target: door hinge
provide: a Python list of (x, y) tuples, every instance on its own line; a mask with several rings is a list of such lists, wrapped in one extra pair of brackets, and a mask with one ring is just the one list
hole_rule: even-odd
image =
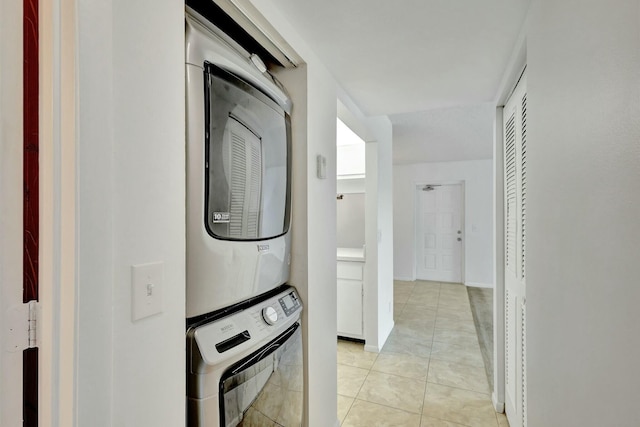
[(27, 335), (28, 333), (27, 342), (27, 348), (34, 348), (38, 346), (37, 337), (37, 323), (39, 307), (38, 302), (34, 300), (28, 302), (28, 306)]
[(3, 346), (5, 351), (13, 353), (38, 346), (38, 320), (40, 308), (38, 301), (31, 301), (27, 303), (20, 304), (10, 307), (5, 313), (2, 325), (5, 335), (3, 342)]

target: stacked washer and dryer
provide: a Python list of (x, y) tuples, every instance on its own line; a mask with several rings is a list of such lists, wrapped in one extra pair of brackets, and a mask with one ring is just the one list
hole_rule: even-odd
[(191, 427), (264, 426), (299, 426), (302, 418), (302, 350), (300, 318), (302, 303), (295, 289), (287, 284), (290, 264), (290, 234), (291, 144), (290, 121), (291, 102), (284, 89), (255, 55), (251, 55), (233, 40), (196, 12), (187, 7), (186, 20), (187, 165), (187, 333), (187, 425)]

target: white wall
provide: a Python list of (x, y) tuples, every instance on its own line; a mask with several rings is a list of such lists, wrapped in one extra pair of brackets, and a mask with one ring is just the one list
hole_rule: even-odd
[[(0, 317), (0, 321), (3, 326), (7, 325), (7, 315), (11, 306), (22, 306), (22, 244), (23, 240), (22, 211), (23, 190), (21, 184), (23, 178), (22, 171), (23, 154), (22, 121), (22, 66), (14, 66), (21, 63), (22, 55), (22, 2), (3, 0), (0, 3), (0, 127)], [(22, 353), (18, 351), (8, 352), (10, 336), (8, 327), (1, 327), (0, 332), (0, 341), (3, 345), (0, 357), (0, 425), (18, 425), (22, 423)]]
[[(377, 284), (376, 293), (369, 302), (369, 307), (376, 307), (376, 323), (375, 338), (368, 334), (366, 349), (380, 351), (394, 326), (393, 315), (393, 284), (394, 234), (393, 211), (394, 197), (392, 181), (393, 177), (392, 152), (392, 124), (386, 116), (369, 117), (366, 122), (375, 141), (376, 149), (376, 180), (376, 203), (375, 207), (377, 215), (375, 227), (377, 246), (377, 261), (375, 265), (377, 272)], [(367, 264), (371, 249), (367, 239)], [(369, 179), (367, 179), (367, 197), (370, 193)], [(369, 176), (369, 165), (367, 165), (367, 175)], [(367, 150), (371, 143), (367, 141)]]
[(394, 196), (393, 206), (394, 242), (394, 278), (402, 280), (415, 280), (415, 265), (416, 261), (415, 246), (415, 207), (416, 185), (430, 183), (441, 183), (464, 182), (464, 199), (465, 221), (464, 281), (467, 285), (492, 287), (494, 282), (493, 271), (493, 179), (492, 160), (477, 160), (457, 162), (427, 163), (408, 165), (395, 165), (393, 174)]
[(639, 2), (622, 0), (600, 2), (569, 1), (539, 1), (534, 3), (528, 37), (528, 123), (527, 280), (528, 427), (579, 426), (639, 426), (640, 422), (638, 380), (640, 376), (640, 311), (637, 304), (640, 300), (638, 244), (640, 240), (640, 47)]
[(338, 117), (366, 142), (366, 180), (348, 179), (338, 180), (338, 192), (361, 191), (363, 183), (366, 191), (365, 236), (366, 252), (365, 275), (365, 338), (366, 342), (365, 351), (380, 351), (393, 327), (393, 219), (392, 156), (393, 136), (392, 125), (387, 116), (365, 117), (349, 96), (342, 88), (338, 88)]
[(336, 204), (337, 234), (337, 248), (362, 248), (365, 242), (365, 193), (338, 193), (342, 195), (342, 199), (338, 199)]
[(337, 179), (336, 188), (337, 194), (346, 194), (361, 193), (365, 193), (366, 188), (365, 184), (366, 178), (350, 178), (348, 179)]
[[(185, 368), (184, 328), (185, 244), (184, 209), (184, 107), (183, 2), (176, 0), (127, 2), (123, 0), (104, 2), (80, 0), (78, 4), (78, 112), (78, 281), (77, 382), (76, 425), (106, 425), (129, 426), (180, 425), (184, 424)], [(131, 322), (131, 265), (156, 261), (164, 262), (163, 309), (162, 314)]]
[[(293, 144), (293, 157), (292, 260), (291, 283), (299, 290), (305, 306), (303, 314), (303, 337), (305, 368), (305, 419), (303, 425), (313, 427), (335, 426), (337, 422), (336, 305), (336, 143), (336, 82), (329, 72), (292, 27), (278, 12), (278, 7), (270, 0), (255, 0), (254, 5), (282, 35), (304, 60), (306, 65), (293, 70), (286, 70), (277, 74), (292, 97), (294, 105), (292, 114)], [(321, 155), (327, 158), (326, 179), (317, 179), (316, 174), (316, 155)]]
[[(294, 140), (305, 147), (294, 148), (299, 155), (294, 154), (294, 178), (300, 176), (298, 186), (304, 179), (306, 192), (294, 189), (293, 248), (291, 282), (300, 289), (306, 308), (304, 315), (306, 363), (305, 385), (307, 392), (305, 403), (307, 425), (324, 427), (337, 424), (336, 305), (336, 225), (335, 220), (336, 204), (336, 98), (342, 100), (340, 118), (345, 121), (344, 113), (356, 120), (355, 130), (367, 129), (358, 135), (367, 141), (376, 141), (381, 147), (382, 160), (378, 162), (379, 175), (375, 184), (381, 191), (380, 196), (371, 199), (367, 184), (367, 201), (375, 200), (378, 219), (374, 225), (381, 233), (381, 239), (373, 249), (367, 247), (367, 257), (374, 250), (386, 258), (385, 262), (371, 264), (378, 278), (370, 312), (375, 316), (372, 336), (365, 338), (373, 351), (380, 348), (393, 327), (392, 310), (393, 281), (391, 268), (393, 231), (391, 217), (391, 124), (387, 117), (366, 118), (341, 90), (333, 77), (293, 28), (279, 13), (277, 7), (272, 0), (256, 0), (252, 2), (306, 62), (304, 69), (286, 71), (279, 74), (293, 97), (294, 106), (304, 103), (305, 112), (293, 113)], [(321, 181), (315, 177), (315, 163), (317, 154), (327, 157), (327, 179)], [(296, 222), (296, 211), (305, 217)], [(306, 115), (306, 124), (302, 123), (301, 115)], [(347, 119), (347, 124), (354, 130), (353, 123)]]

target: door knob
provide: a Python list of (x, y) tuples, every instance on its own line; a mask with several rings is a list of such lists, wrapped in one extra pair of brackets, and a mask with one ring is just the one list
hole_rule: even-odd
[(462, 241), (462, 239), (463, 238), (459, 237), (458, 236), (457, 241)]

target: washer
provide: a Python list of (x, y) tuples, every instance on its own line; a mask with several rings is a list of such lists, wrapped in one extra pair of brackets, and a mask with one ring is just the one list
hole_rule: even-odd
[(187, 329), (187, 427), (222, 427), (275, 425), (291, 427), (300, 426), (302, 421), (303, 389), (302, 345), (300, 316), (303, 308), (301, 300), (293, 287), (285, 286), (268, 294), (245, 302)]

